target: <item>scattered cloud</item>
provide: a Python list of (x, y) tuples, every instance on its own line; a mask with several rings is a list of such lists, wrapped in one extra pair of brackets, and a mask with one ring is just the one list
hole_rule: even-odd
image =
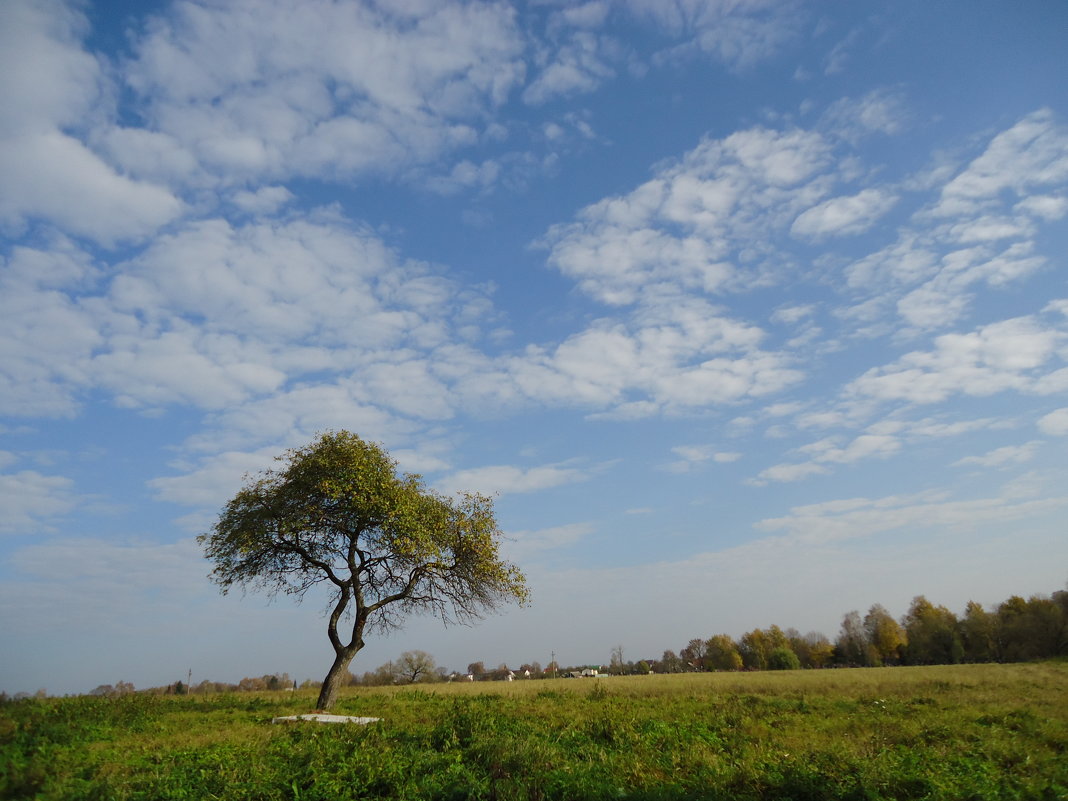
[(831, 104), (821, 117), (821, 124), (837, 135), (842, 136), (852, 141), (873, 133), (892, 135), (901, 133), (909, 124), (911, 117), (904, 95), (900, 90), (881, 88), (872, 91), (859, 98), (843, 98)]
[(1055, 410), (1044, 416), (1039, 419), (1037, 425), (1042, 432), (1049, 435), (1058, 436), (1068, 435), (1068, 407)]
[(951, 500), (932, 490), (919, 495), (905, 496), (887, 496), (875, 499), (860, 498), (794, 507), (787, 516), (762, 520), (754, 526), (758, 530), (768, 532), (781, 531), (790, 537), (806, 543), (819, 543), (873, 536), (883, 532), (909, 527), (920, 529), (944, 528), (959, 530), (975, 529), (995, 523), (1022, 519), (1062, 508), (1068, 504), (1068, 497), (1050, 497), (1038, 500), (1020, 500), (1003, 495), (966, 500)]
[(549, 263), (579, 283), (580, 288), (601, 302), (619, 306), (655, 300), (661, 293), (649, 291), (660, 288), (713, 295), (735, 285), (746, 286), (756, 279), (751, 268), (740, 271), (734, 262), (742, 248), (749, 248), (757, 231), (782, 226), (825, 194), (828, 182), (821, 174), (830, 164), (830, 145), (817, 134), (800, 130), (776, 131), (758, 128), (737, 132), (721, 140), (706, 140), (679, 160), (661, 168), (653, 178), (626, 195), (609, 197), (580, 211), (576, 222), (554, 226), (540, 243), (550, 249)]
[(236, 2), (219, 7), (177, 1), (149, 20), (137, 37), (135, 58), (125, 67), (125, 78), (145, 104), (150, 131), (166, 135), (195, 157), (200, 167), (224, 183), (246, 176), (311, 176), (332, 180), (368, 173), (397, 172), (406, 166), (428, 163), (477, 139), (477, 126), (483, 113), (500, 105), (524, 79), (523, 44), (512, 9), (500, 4), (454, 2), (381, 6), (361, 3), (337, 4), (318, 0), (298, 6), (278, 0), (266, 3)]
[(591, 92), (614, 75), (614, 71), (605, 60), (604, 51), (611, 46), (595, 34), (584, 30), (576, 30), (569, 38), (567, 42), (553, 53), (550, 61), (541, 68), (534, 80), (527, 85), (522, 94), (524, 102), (533, 105), (542, 105), (557, 97)]
[(945, 217), (973, 213), (988, 207), (997, 201), (1002, 192), (1008, 191), (1022, 198), (1035, 189), (1068, 182), (1068, 128), (1056, 122), (1052, 110), (1044, 109), (1028, 115), (1009, 129), (995, 136), (985, 151), (942, 188), (940, 200), (932, 211), (933, 215)]
[(58, 0), (39, 3), (13, 0), (0, 9), (0, 83), (0, 104), (5, 110), (0, 129), (0, 225), (17, 230), (32, 221), (43, 221), (105, 246), (143, 239), (180, 215), (184, 204), (164, 186), (129, 178), (118, 171), (69, 130), (95, 121), (95, 104), (108, 105), (103, 72), (97, 60), (83, 49), (80, 41), (87, 28), (84, 15)]
[(507, 558), (519, 564), (542, 558), (549, 553), (563, 550), (583, 540), (595, 531), (595, 525), (587, 522), (562, 525), (538, 530), (509, 532), (503, 550)]
[(934, 350), (910, 352), (896, 362), (883, 368), (871, 368), (847, 387), (849, 393), (884, 400), (901, 400), (918, 404), (938, 403), (955, 394), (981, 397), (1008, 390), (1027, 391), (1035, 388), (1043, 374), (1038, 371), (1055, 355), (1058, 346), (1065, 338), (1065, 332), (1040, 325), (1036, 319), (1025, 317), (992, 323), (966, 334), (948, 334), (936, 337)]
[(982, 467), (997, 467), (1006, 465), (1023, 463), (1032, 460), (1038, 447), (1041, 443), (1037, 441), (1033, 441), (1020, 445), (1006, 446), (992, 450), (983, 455), (965, 457), (953, 463), (953, 466), (963, 466), (974, 465)]
[(897, 199), (884, 191), (875, 189), (866, 189), (855, 195), (829, 199), (807, 210), (798, 216), (791, 227), (791, 232), (795, 235), (804, 238), (819, 240), (827, 236), (838, 236), (862, 233), (867, 230), (893, 207)]
[(772, 57), (797, 36), (803, 16), (800, 5), (791, 1), (757, 0), (743, 4), (720, 2), (695, 2), (691, 0), (626, 0), (625, 7), (639, 18), (650, 20), (666, 32), (682, 40), (682, 44), (676, 45), (661, 55), (661, 59), (677, 59), (698, 54), (707, 55), (735, 70), (744, 70)]
[(710, 445), (684, 445), (671, 448), (672, 452), (680, 458), (675, 461), (663, 465), (661, 469), (674, 473), (687, 473), (694, 469), (700, 464), (710, 461), (721, 464), (730, 463), (738, 460), (743, 455), (737, 452), (721, 451)]
[(76, 494), (74, 481), (64, 476), (46, 475), (30, 470), (24, 470), (17, 473), (0, 474), (0, 507), (4, 510), (0, 520), (0, 533), (32, 533), (51, 529), (51, 522), (74, 510), (84, 500)]
[(814, 475), (824, 475), (830, 472), (825, 466), (812, 462), (802, 463), (784, 463), (775, 465), (760, 472), (755, 479), (748, 481), (755, 486), (762, 486), (769, 482), (794, 482), (802, 480)]
[(435, 482), (438, 490), (446, 494), (462, 492), (475, 492), (490, 496), (534, 492), (551, 488), (567, 483), (574, 483), (586, 480), (590, 475), (590, 469), (563, 465), (548, 465), (526, 469), (509, 465), (495, 465), (458, 471)]

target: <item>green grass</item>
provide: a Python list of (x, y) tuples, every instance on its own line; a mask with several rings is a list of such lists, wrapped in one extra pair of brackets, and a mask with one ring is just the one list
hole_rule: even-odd
[(1068, 662), (1030, 664), (666, 676), (427, 686), (419, 689), (356, 688), (343, 695), (334, 712), (382, 717), (384, 722), (365, 727), (308, 724), (270, 725), (272, 716), (310, 711), (315, 697), (309, 693), (175, 697), (80, 698), (29, 700), (0, 706), (0, 797), (56, 799), (659, 799), (1068, 799)]

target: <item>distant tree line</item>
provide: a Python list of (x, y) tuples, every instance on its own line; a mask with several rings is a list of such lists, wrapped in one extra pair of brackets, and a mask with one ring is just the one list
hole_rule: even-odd
[(873, 605), (863, 617), (856, 610), (846, 613), (834, 643), (817, 631), (802, 635), (794, 628), (783, 630), (776, 625), (747, 632), (736, 640), (725, 634), (690, 640), (677, 654), (670, 649), (648, 664), (654, 672), (669, 673), (696, 671), (766, 670), (852, 666), (919, 665), (1027, 661), (1068, 655), (1068, 591), (1057, 591), (1051, 596), (1035, 595), (1026, 600), (1015, 595), (988, 611), (972, 600), (960, 617), (944, 606), (936, 606), (923, 595), (914, 598), (906, 614), (898, 621), (880, 604)]

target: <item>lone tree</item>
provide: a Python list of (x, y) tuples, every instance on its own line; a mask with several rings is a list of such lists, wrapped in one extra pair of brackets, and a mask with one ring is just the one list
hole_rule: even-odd
[(339, 687), (348, 679), (348, 665), (364, 644), (364, 632), (397, 629), (409, 614), (428, 612), (448, 623), (469, 623), (507, 602), (527, 603), (528, 593), (523, 572), (499, 556), (500, 531), (494, 517), (491, 498), (467, 493), (454, 500), (428, 490), (417, 475), (398, 474), (396, 463), (381, 447), (346, 431), (326, 432), (310, 445), (288, 451), (277, 459), (283, 466), (246, 479), (245, 486), (227, 503), (212, 531), (197, 538), (215, 565), (210, 577), (226, 593), (233, 585), (302, 597), (311, 589), (325, 584), (331, 593), (327, 633), (336, 656), (323, 682), (316, 709), (324, 711), (334, 704)]

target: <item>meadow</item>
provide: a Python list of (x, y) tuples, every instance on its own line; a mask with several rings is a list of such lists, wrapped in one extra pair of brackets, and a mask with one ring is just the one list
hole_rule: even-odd
[(314, 691), (188, 696), (79, 697), (14, 701), (0, 706), (0, 797), (54, 799), (622, 799), (731, 799), (1068, 799), (1068, 661), (1034, 663), (645, 676), (346, 689), (333, 712), (384, 718), (369, 726), (332, 726), (308, 723), (271, 725), (271, 717), (311, 711)]

